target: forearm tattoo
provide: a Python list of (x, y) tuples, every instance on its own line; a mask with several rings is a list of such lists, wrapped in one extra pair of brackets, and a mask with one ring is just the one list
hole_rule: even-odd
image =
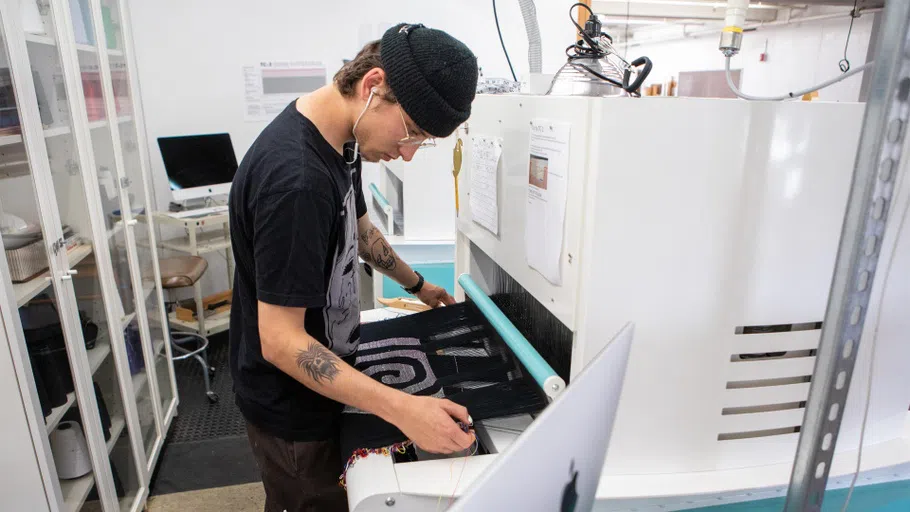
[(360, 234), (360, 238), (363, 244), (368, 244), (370, 239), (376, 234), (378, 230), (374, 227), (376, 226), (371, 226), (369, 230), (367, 232)]
[(296, 361), (298, 367), (304, 370), (316, 383), (332, 382), (340, 372), (338, 365), (338, 359), (334, 354), (318, 343), (313, 343), (310, 347), (304, 350), (299, 350), (297, 354)]
[(397, 265), (397, 259), (395, 253), (388, 244), (381, 238), (373, 241), (371, 248), (371, 257), (374, 264), (384, 270), (391, 271), (395, 269)]

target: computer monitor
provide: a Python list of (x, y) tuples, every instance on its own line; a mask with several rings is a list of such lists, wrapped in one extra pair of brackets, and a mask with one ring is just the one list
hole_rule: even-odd
[(455, 512), (498, 510), (541, 510), (565, 512), (589, 511), (593, 507), (620, 398), (635, 326), (629, 322), (601, 352), (514, 442), (487, 469), (449, 510)]
[(175, 201), (181, 201), (229, 193), (231, 184), (238, 165), (229, 133), (163, 137), (157, 139), (168, 177), (169, 184)]

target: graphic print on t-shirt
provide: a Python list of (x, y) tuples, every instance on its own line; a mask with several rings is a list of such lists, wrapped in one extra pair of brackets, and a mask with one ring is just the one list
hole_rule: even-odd
[(351, 186), (345, 196), (342, 214), (342, 225), (345, 232), (340, 234), (327, 290), (326, 305), (323, 310), (327, 338), (330, 350), (341, 356), (349, 355), (356, 350), (359, 339), (359, 273), (357, 267), (357, 221), (354, 190)]

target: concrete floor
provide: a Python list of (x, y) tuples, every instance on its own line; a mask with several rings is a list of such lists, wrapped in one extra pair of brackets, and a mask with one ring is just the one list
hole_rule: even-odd
[(174, 512), (190, 510), (197, 512), (222, 512), (228, 510), (235, 512), (260, 512), (264, 509), (265, 495), (261, 482), (254, 483), (169, 494), (151, 497), (148, 501), (148, 512)]

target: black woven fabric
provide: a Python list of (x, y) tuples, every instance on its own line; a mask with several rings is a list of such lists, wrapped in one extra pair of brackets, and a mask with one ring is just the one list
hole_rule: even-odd
[(382, 38), (380, 54), (384, 71), (392, 91), (402, 107), (420, 128), (436, 137), (446, 137), (469, 118), (478, 80), (477, 59), (468, 47), (445, 32), (420, 25), (399, 24), (386, 31)]
[[(387, 321), (361, 325), (361, 345), (355, 356), (354, 367), (365, 374), (392, 387), (416, 395), (443, 397), (466, 407), (474, 421), (524, 413), (536, 412), (544, 408), (547, 402), (542, 390), (524, 370), (498, 335), (472, 302), (450, 306)], [(341, 425), (341, 439), (342, 457), (346, 459), (359, 448), (379, 448), (404, 441), (406, 437), (395, 427), (376, 416), (349, 407), (344, 410)]]

